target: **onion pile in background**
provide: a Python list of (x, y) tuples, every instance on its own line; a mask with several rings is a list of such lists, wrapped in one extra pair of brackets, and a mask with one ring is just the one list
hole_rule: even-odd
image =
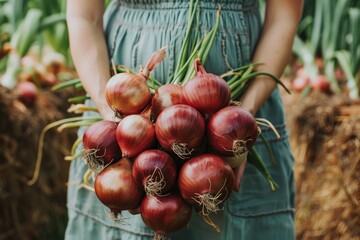
[[(106, 97), (109, 105), (114, 111), (117, 121), (102, 120), (91, 125), (84, 134), (83, 142), (86, 159), (89, 166), (96, 174), (94, 187), (96, 195), (101, 202), (110, 209), (113, 219), (121, 220), (121, 211), (139, 212), (146, 225), (152, 229), (158, 238), (185, 227), (190, 220), (193, 208), (211, 225), (219, 230), (209, 217), (210, 213), (221, 211), (223, 203), (230, 195), (234, 187), (235, 177), (232, 168), (237, 167), (224, 160), (230, 157), (237, 160), (237, 165), (244, 160), (249, 149), (253, 146), (259, 133), (259, 129), (253, 116), (243, 108), (231, 104), (230, 100), (231, 90), (224, 80), (216, 75), (206, 72), (198, 58), (194, 62), (195, 76), (184, 84), (164, 84), (152, 93), (146, 81), (154, 67), (164, 59), (166, 49), (162, 48), (153, 54), (145, 68), (138, 73), (117, 73), (110, 79), (106, 88)], [(148, 113), (143, 115), (144, 109)]]

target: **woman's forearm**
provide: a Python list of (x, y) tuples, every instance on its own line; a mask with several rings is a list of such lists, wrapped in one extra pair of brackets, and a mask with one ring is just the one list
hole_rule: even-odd
[(87, 0), (73, 0), (68, 1), (67, 12), (67, 21), (69, 32), (70, 45), (72, 56), (77, 72), (86, 92), (87, 92), (96, 105), (102, 116), (107, 119), (112, 119), (113, 113), (106, 101), (104, 93), (106, 84), (110, 76), (109, 59), (103, 31), (103, 22), (102, 20), (104, 8), (104, 4), (102, 0), (92, 1), (91, 5)]
[[(276, 76), (281, 76), (288, 62), (291, 52), (293, 41), (302, 12), (303, 0), (268, 0), (266, 10), (264, 23), (261, 36), (260, 38), (252, 60), (253, 63), (264, 63), (255, 69), (259, 71), (265, 71), (275, 75)], [(272, 78), (265, 76), (259, 76), (254, 78), (250, 86), (240, 100), (242, 106), (247, 109), (253, 114), (255, 114), (272, 93), (276, 86), (276, 82)]]

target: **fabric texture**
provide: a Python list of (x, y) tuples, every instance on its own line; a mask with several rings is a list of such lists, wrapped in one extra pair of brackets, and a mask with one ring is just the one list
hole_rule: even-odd
[[(289, 144), (282, 100), (277, 88), (268, 100), (257, 113), (256, 117), (265, 118), (273, 123), (281, 137), (278, 139), (272, 130), (262, 127), (262, 134), (267, 140), (275, 156), (276, 164), (272, 163), (266, 145), (259, 138), (255, 146), (262, 157), (279, 187), (275, 192), (271, 191), (269, 184), (253, 165), (247, 164), (242, 182), (240, 191), (231, 194), (224, 207), (224, 211), (211, 217), (221, 227), (221, 233), (217, 233), (194, 212), (188, 227), (168, 236), (172, 239), (220, 239), (224, 240), (241, 239), (295, 239), (294, 232), (294, 186), (293, 165), (294, 161)], [(139, 70), (141, 66), (145, 66), (146, 62), (154, 51), (168, 45), (167, 56), (163, 63), (159, 64), (152, 73), (158, 80), (165, 82), (171, 77), (176, 65), (185, 31), (188, 17), (188, 0), (120, 0), (111, 2), (105, 12), (105, 32), (110, 56), (116, 64), (125, 65), (135, 70)], [(261, 19), (256, 0), (200, 0), (200, 33), (204, 34), (212, 28), (215, 22), (216, 14), (219, 4), (221, 4), (221, 19), (219, 29), (215, 42), (204, 67), (209, 72), (216, 74), (224, 73), (230, 69), (249, 63), (261, 30)], [(118, 239), (131, 240), (152, 239), (153, 233), (142, 221), (140, 215), (132, 215), (125, 211), (123, 213), (125, 224), (114, 223), (107, 215), (108, 209), (97, 199), (94, 193), (78, 187), (87, 168), (82, 158), (73, 161), (70, 168), (67, 206), (69, 219), (65, 239), (69, 240), (94, 239)], [(81, 137), (86, 128), (81, 127), (78, 133)]]

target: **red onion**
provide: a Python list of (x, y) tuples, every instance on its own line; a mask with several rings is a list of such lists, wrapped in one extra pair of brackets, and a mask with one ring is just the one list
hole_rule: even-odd
[(137, 155), (143, 151), (149, 148), (154, 144), (155, 140), (155, 130), (153, 125), (151, 121), (147, 118), (143, 116), (139, 115), (129, 115), (120, 121), (116, 130), (116, 138), (122, 152), (122, 157), (133, 157)]
[(181, 103), (181, 94), (182, 86), (178, 84), (166, 84), (156, 89), (153, 99), (152, 97), (152, 110), (151, 115), (156, 119), (163, 109), (170, 106)]
[(159, 63), (165, 58), (166, 52), (166, 48), (163, 48), (155, 52), (154, 52), (144, 69), (143, 69), (137, 74), (127, 72), (123, 73), (116, 74), (110, 78), (106, 86), (105, 91), (106, 99), (110, 107), (114, 110), (116, 115), (122, 114), (127, 115), (140, 113), (146, 106), (151, 100), (151, 94), (150, 89), (147, 84), (147, 80), (151, 71), (155, 68), (155, 66)]
[(137, 185), (132, 176), (132, 168), (130, 160), (128, 158), (124, 158), (116, 163), (108, 166), (101, 171), (95, 178), (94, 187), (96, 195), (101, 202), (110, 209), (110, 216), (115, 220), (117, 219), (119, 214), (124, 210), (134, 209), (140, 206), (144, 193), (141, 188)]
[(312, 89), (325, 92), (330, 90), (331, 86), (329, 81), (325, 75), (318, 75), (310, 79), (310, 84), (312, 88)]
[(186, 203), (181, 197), (178, 193), (173, 192), (164, 196), (153, 196), (149, 195), (145, 196), (141, 204), (140, 213), (141, 211), (141, 216), (145, 224), (155, 232), (155, 236), (154, 239), (163, 239), (163, 236), (169, 233), (175, 232), (183, 228), (189, 223), (191, 216), (191, 206)]
[(309, 78), (305, 76), (297, 76), (294, 80), (292, 86), (295, 91), (300, 92), (309, 84)]
[(193, 107), (205, 115), (210, 116), (222, 108), (229, 105), (231, 93), (230, 88), (225, 80), (216, 75), (209, 73), (207, 73), (201, 64), (200, 60), (196, 58), (195, 62), (195, 66), (196, 76), (191, 79), (183, 85), (182, 95), (181, 99), (183, 103), (189, 105)]
[(178, 185), (181, 196), (198, 211), (199, 211), (205, 216), (212, 212), (216, 213), (221, 210), (221, 205), (229, 196), (233, 190), (235, 179), (234, 173), (230, 165), (217, 155), (211, 154), (203, 154), (190, 159), (186, 162), (181, 169), (178, 176)]
[(191, 157), (194, 149), (200, 146), (203, 137), (205, 133), (205, 121), (203, 117), (197, 110), (190, 106), (182, 104), (178, 104), (166, 108), (161, 112), (156, 121), (155, 126), (155, 130), (157, 139), (161, 146), (167, 150), (173, 152), (181, 158), (184, 159)]
[(32, 106), (35, 102), (38, 96), (38, 89), (34, 83), (32, 82), (27, 81), (23, 81), (18, 84), (16, 88), (16, 92), (20, 100), (27, 106)]
[(117, 123), (112, 121), (106, 120), (101, 120), (90, 125), (85, 131), (82, 138), (84, 150), (84, 156), (87, 164), (90, 169), (96, 172), (100, 170), (103, 166), (113, 162), (118, 161), (121, 157), (121, 151), (119, 146), (117, 142), (116, 135)]
[(176, 181), (177, 173), (176, 165), (173, 159), (170, 155), (165, 152), (160, 150), (153, 149), (151, 150), (147, 150), (139, 154), (134, 161), (133, 166), (133, 177), (136, 182), (145, 189), (145, 193), (152, 195), (159, 195), (168, 192), (174, 185)]
[(248, 151), (255, 143), (260, 131), (255, 119), (251, 113), (243, 108), (238, 106), (228, 106), (218, 111), (209, 119), (207, 127), (207, 134), (209, 146), (218, 153), (225, 156), (235, 156), (242, 159), (246, 158)]

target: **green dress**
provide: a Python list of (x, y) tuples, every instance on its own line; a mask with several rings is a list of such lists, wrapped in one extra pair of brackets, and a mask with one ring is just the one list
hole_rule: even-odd
[[(194, 213), (188, 227), (176, 233), (168, 235), (173, 239), (221, 239), (226, 240), (239, 239), (295, 239), (294, 230), (294, 199), (293, 158), (289, 145), (287, 129), (285, 123), (283, 104), (277, 88), (255, 116), (265, 118), (272, 122), (281, 136), (278, 140), (272, 130), (262, 127), (262, 133), (269, 143), (278, 163), (272, 163), (265, 145), (259, 138), (256, 144), (256, 148), (260, 153), (279, 187), (277, 191), (273, 192), (264, 178), (254, 166), (247, 164), (242, 182), (240, 191), (232, 193), (226, 203), (223, 211), (212, 218), (221, 227), (221, 234), (217, 232)], [(151, 54), (156, 50), (168, 45), (167, 58), (151, 72), (158, 80), (165, 82), (171, 77), (176, 65), (187, 24), (189, 2), (185, 0), (113, 0), (107, 8), (104, 20), (104, 26), (110, 57), (118, 64), (122, 64), (136, 70), (145, 65)], [(224, 73), (230, 69), (249, 63), (261, 30), (261, 19), (256, 0), (200, 0), (200, 28), (201, 35), (208, 31), (214, 26), (217, 8), (221, 4), (221, 19), (218, 34), (205, 66), (206, 71), (217, 74)], [(125, 211), (122, 216), (126, 219), (125, 225), (112, 222), (106, 214), (107, 208), (99, 202), (94, 193), (78, 187), (86, 168), (83, 159), (77, 159), (72, 162), (69, 175), (68, 201), (67, 205), (69, 218), (65, 238), (77, 240), (86, 239), (122, 239), (126, 240), (139, 239), (152, 239), (153, 234), (152, 230), (146, 227), (142, 221), (140, 215), (132, 215)], [(79, 137), (83, 134), (85, 128), (80, 128)]]

